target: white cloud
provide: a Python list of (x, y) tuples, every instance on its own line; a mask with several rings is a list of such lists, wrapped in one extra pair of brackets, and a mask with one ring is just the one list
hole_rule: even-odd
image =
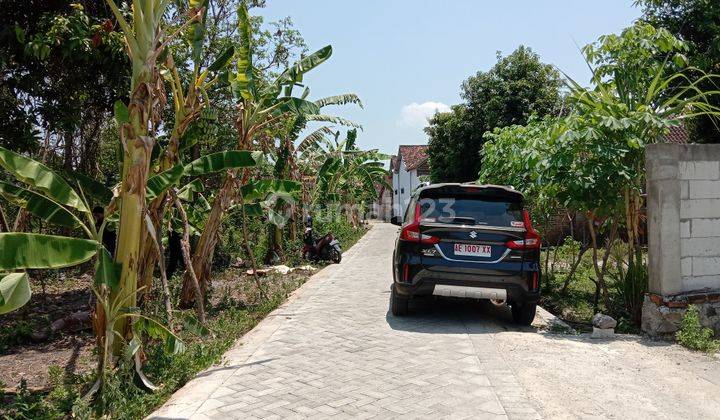
[(407, 127), (420, 128), (425, 128), (428, 124), (428, 118), (432, 117), (437, 112), (450, 112), (450, 107), (444, 103), (428, 101), (421, 104), (414, 102), (402, 107), (399, 120), (397, 121), (398, 125)]

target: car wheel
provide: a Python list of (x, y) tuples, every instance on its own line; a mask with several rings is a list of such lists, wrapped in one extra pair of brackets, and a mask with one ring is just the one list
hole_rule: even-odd
[(537, 304), (520, 304), (516, 303), (511, 306), (512, 312), (512, 316), (515, 323), (526, 326), (530, 326), (536, 314)]
[(399, 297), (396, 292), (394, 286), (392, 289), (390, 299), (390, 303), (391, 311), (394, 316), (403, 316), (407, 315), (409, 306), (409, 299), (405, 297)]

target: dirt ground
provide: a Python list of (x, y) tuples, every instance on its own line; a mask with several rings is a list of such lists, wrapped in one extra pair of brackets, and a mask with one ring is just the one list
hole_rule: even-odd
[[(89, 313), (94, 305), (90, 284), (92, 280), (90, 274), (75, 277), (47, 279), (44, 293), (37, 281), (32, 282), (33, 294), (30, 303), (18, 311), (0, 317), (0, 389), (13, 393), (23, 379), (31, 391), (45, 391), (50, 385), (49, 368), (55, 366), (69, 374), (80, 374), (90, 372), (95, 366), (94, 337), (91, 325), (84, 323), (72, 326), (71, 330), (52, 334), (44, 340), (31, 335), (45, 335), (53, 322), (78, 312)], [(254, 281), (244, 268), (230, 269), (218, 274), (213, 280), (212, 291), (210, 298), (211, 307), (219, 309), (228, 305), (250, 305), (258, 302), (260, 298)], [(303, 282), (312, 274), (311, 270), (296, 270), (283, 274), (267, 271), (258, 277), (266, 295), (271, 296), (293, 282)]]
[(12, 389), (19, 385), (21, 379), (26, 379), (28, 389), (44, 389), (48, 382), (48, 369), (55, 365), (69, 373), (79, 373), (85, 371), (93, 362), (92, 350), (94, 342), (90, 324), (79, 323), (69, 330), (49, 335), (49, 330), (52, 323), (74, 313), (89, 311), (92, 300), (90, 288), (91, 277), (87, 274), (75, 277), (60, 277), (45, 279), (45, 289), (35, 277), (31, 283), (33, 295), (28, 305), (15, 312), (0, 317), (0, 383), (5, 387)]

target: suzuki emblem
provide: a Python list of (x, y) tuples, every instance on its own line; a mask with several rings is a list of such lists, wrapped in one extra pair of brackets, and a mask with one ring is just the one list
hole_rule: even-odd
[(477, 237), (477, 233), (475, 231), (471, 231), (469, 234), (470, 238), (475, 239)]

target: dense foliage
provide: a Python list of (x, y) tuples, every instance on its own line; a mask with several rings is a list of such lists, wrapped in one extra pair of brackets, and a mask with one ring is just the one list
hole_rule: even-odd
[(547, 219), (563, 209), (583, 214), (586, 220), (598, 288), (606, 309), (613, 308), (607, 279), (608, 261), (615, 242), (623, 231), (628, 245), (624, 268), (618, 286), (622, 291), (627, 312), (635, 322), (639, 322), (641, 299), (647, 285), (647, 274), (641, 248), (644, 177), (644, 145), (660, 141), (669, 128), (681, 124), (682, 120), (700, 115), (717, 118), (720, 110), (711, 103), (720, 92), (702, 89), (703, 84), (716, 78), (690, 66), (685, 55), (687, 45), (665, 30), (640, 22), (618, 34), (606, 35), (583, 49), (584, 56), (593, 72), (592, 87), (586, 88), (568, 78), (568, 116), (531, 120), (527, 125), (507, 127), (486, 135), (488, 140), (483, 149), (483, 166), (480, 172), (480, 181), (514, 185), (526, 191), (536, 219)]
[(529, 48), (521, 46), (505, 58), (498, 54), (498, 62), (487, 72), (480, 71), (463, 82), (461, 89), (461, 96), (466, 103), (452, 107), (451, 113), (437, 114), (430, 120), (430, 125), (426, 130), (429, 137), (428, 155), (430, 160), (431, 178), (433, 182), (470, 181), (476, 179), (482, 160), (477, 158), (484, 142), (484, 133), (493, 131), (494, 129), (516, 124), (525, 124), (531, 115), (543, 116), (559, 114), (562, 106), (560, 90), (562, 82), (559, 72), (551, 65), (542, 63), (538, 55)]
[(5, 3), (0, 23), (0, 112), (3, 116), (0, 126), (0, 145), (20, 151), (37, 151), (42, 141), (46, 148), (63, 148), (58, 157), (66, 169), (79, 169), (94, 175), (97, 170), (95, 158), (99, 146), (98, 135), (103, 121), (107, 119), (116, 100), (127, 95), (127, 86), (130, 75), (127, 57), (123, 51), (122, 38), (114, 29), (110, 11), (102, 2), (88, 1), (77, 2), (11, 1)]
[[(635, 2), (643, 7), (643, 18), (656, 27), (663, 27), (680, 39), (686, 42), (688, 47), (687, 55), (694, 66), (708, 73), (720, 74), (720, 3), (713, 0), (639, 0)], [(688, 123), (692, 138), (697, 142), (720, 143), (720, 130), (715, 122), (706, 116), (699, 116)], [(702, 85), (703, 89), (708, 90), (716, 89), (715, 85), (709, 82)], [(720, 100), (711, 99), (711, 103), (716, 106), (720, 106)]]
[[(231, 0), (175, 2), (156, 0), (118, 4), (111, 0), (105, 3), (22, 3), (12, 12), (1, 29), (2, 101), (15, 120), (2, 122), (0, 158), (0, 248), (13, 251), (0, 253), (0, 314), (17, 310), (31, 300), (32, 282), (46, 271), (73, 267), (94, 272), (92, 322), (97, 344), (98, 370), (75, 386), (65, 400), (65, 413), (72, 405), (79, 415), (123, 412), (132, 417), (140, 416), (196, 371), (212, 361), (233, 337), (230, 333), (220, 340), (210, 331), (221, 317), (212, 301), (212, 269), (238, 263), (248, 266), (260, 300), (273, 298), (259, 280), (259, 252), (267, 263), (299, 264), (303, 218), (321, 209), (316, 229), (330, 229), (349, 246), (365, 231), (360, 225), (365, 204), (387, 177), (378, 151), (361, 151), (356, 144), (358, 124), (320, 111), (325, 107), (362, 103), (355, 94), (343, 94), (312, 100), (303, 76), (332, 57), (331, 45), (310, 53), (289, 19), (266, 25), (248, 11), (265, 3)], [(321, 121), (327, 125), (300, 140), (309, 121)], [(170, 386), (155, 396), (143, 398), (147, 390), (158, 391), (149, 376)], [(124, 401), (148, 400), (131, 415)], [(353, 128), (341, 142), (339, 125)], [(201, 354), (206, 343), (214, 349), (210, 358)], [(188, 349), (201, 357), (189, 365)], [(219, 242), (221, 261), (213, 264)]]

